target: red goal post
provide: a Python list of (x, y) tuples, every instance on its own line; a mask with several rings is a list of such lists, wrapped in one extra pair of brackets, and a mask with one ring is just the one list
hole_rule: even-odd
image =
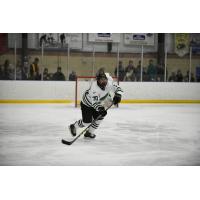
[[(80, 100), (82, 97), (83, 92), (91, 85), (92, 81), (95, 81), (96, 79), (96, 77), (94, 76), (77, 76), (75, 83), (75, 107), (78, 107), (79, 103), (80, 105)], [(116, 77), (112, 77), (114, 82), (118, 83), (119, 84), (118, 78)], [(81, 81), (85, 81), (83, 82), (81, 84)]]

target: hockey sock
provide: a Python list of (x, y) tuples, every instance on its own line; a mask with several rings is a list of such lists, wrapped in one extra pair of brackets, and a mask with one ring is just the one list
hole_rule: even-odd
[(95, 133), (94, 132), (99, 126), (103, 120), (97, 120), (99, 121), (95, 121), (91, 124), (93, 125), (89, 128), (89, 132), (91, 133)]
[(81, 118), (80, 120), (76, 121), (74, 125), (75, 125), (75, 128), (82, 128), (87, 126), (91, 124), (89, 123), (84, 123)]

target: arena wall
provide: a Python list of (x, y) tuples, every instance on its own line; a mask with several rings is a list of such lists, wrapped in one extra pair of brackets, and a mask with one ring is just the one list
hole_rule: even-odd
[[(58, 82), (52, 81), (0, 81), (0, 103), (73, 103), (75, 98), (75, 82), (63, 81)], [(200, 88), (199, 83), (168, 83), (160, 82), (162, 83), (150, 82), (145, 82), (141, 83), (137, 82), (121, 82), (120, 85), (123, 88), (124, 92), (122, 103), (200, 103)]]

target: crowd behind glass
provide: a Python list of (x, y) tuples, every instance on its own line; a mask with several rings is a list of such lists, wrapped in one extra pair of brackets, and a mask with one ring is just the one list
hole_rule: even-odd
[[(57, 81), (66, 81), (64, 80), (75, 81), (77, 76), (76, 71), (71, 71), (69, 77), (65, 77), (62, 71), (62, 67), (58, 66), (56, 71), (53, 73), (48, 73), (48, 68), (44, 68), (41, 74), (41, 70), (39, 58), (36, 57), (32, 63), (24, 62), (23, 65), (20, 61), (17, 61), (16, 70), (14, 66), (7, 58), (4, 63), (0, 65), (0, 80), (37, 80), (52, 81), (50, 80)], [(135, 66), (133, 60), (129, 60), (128, 63), (124, 63), (120, 60), (118, 66), (116, 66), (112, 75), (118, 77), (119, 81), (140, 81), (149, 82), (147, 81), (156, 82), (163, 82), (165, 74), (165, 67), (161, 64), (157, 64), (150, 58), (148, 65), (141, 67), (141, 60)], [(166, 81), (171, 82), (189, 82), (189, 71), (184, 75), (180, 69), (176, 71), (172, 71), (170, 75), (166, 69)], [(196, 74), (191, 73), (190, 82), (200, 82), (200, 77)], [(198, 69), (200, 66), (197, 66)]]

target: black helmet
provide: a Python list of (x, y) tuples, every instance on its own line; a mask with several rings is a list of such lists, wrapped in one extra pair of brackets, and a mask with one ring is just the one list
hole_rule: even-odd
[(103, 90), (105, 90), (106, 84), (107, 86), (107, 81), (108, 79), (104, 71), (99, 71), (96, 75), (97, 85)]
[(102, 78), (106, 78), (107, 80), (106, 73), (105, 75), (104, 71), (99, 71), (98, 73), (97, 71), (96, 78), (98, 80)]

